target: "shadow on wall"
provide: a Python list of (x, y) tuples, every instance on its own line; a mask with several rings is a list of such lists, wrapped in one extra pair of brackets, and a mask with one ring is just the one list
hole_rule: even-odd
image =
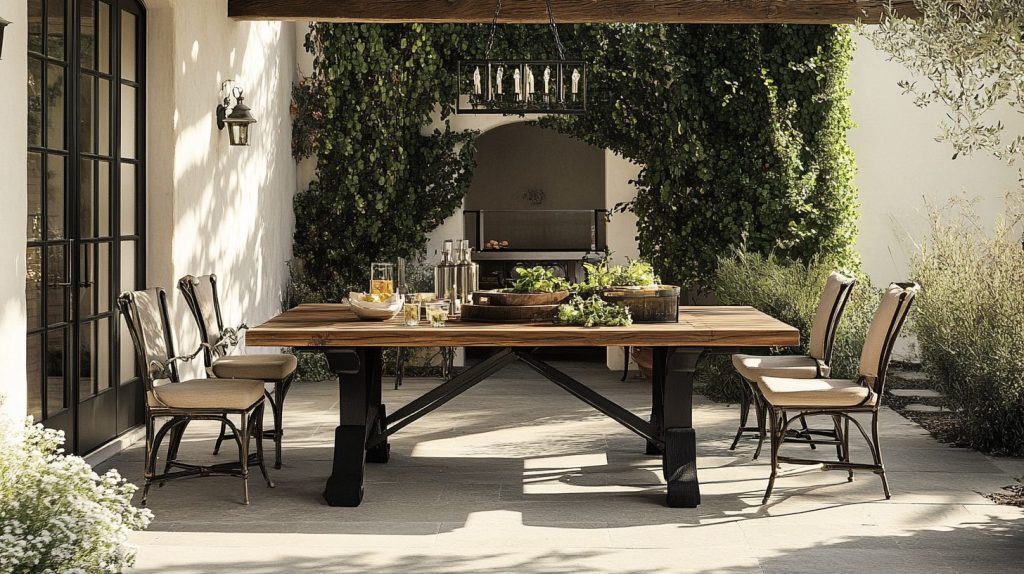
[[(243, 321), (253, 326), (279, 311), (287, 277), (286, 261), (290, 258), (293, 222), (291, 200), (295, 187), (295, 164), (291, 156), (290, 90), (294, 69), (294, 27), (291, 23), (233, 22), (226, 17), (226, 1), (210, 2), (195, 0), (184, 2), (160, 2), (150, 13), (150, 29), (162, 34), (153, 52), (169, 46), (171, 57), (159, 52), (149, 59), (151, 77), (171, 80), (169, 109), (150, 109), (148, 114), (170, 122), (170, 150), (157, 156), (152, 149), (149, 160), (158, 174), (162, 170), (171, 180), (149, 183), (153, 196), (166, 184), (170, 194), (167, 213), (150, 208), (150, 218), (171, 218), (150, 227), (150, 284), (164, 287), (171, 295), (172, 319), (181, 352), (194, 349), (199, 341), (195, 326), (174, 284), (183, 274), (218, 274), (224, 322), (233, 326)], [(236, 80), (256, 120), (249, 147), (229, 147), (227, 131), (218, 131), (214, 118), (223, 80)], [(169, 89), (153, 81), (150, 92)]]

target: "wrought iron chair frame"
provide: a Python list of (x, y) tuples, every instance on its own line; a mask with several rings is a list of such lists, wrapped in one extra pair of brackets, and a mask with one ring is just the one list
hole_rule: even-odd
[[(869, 471), (879, 476), (882, 483), (885, 499), (891, 499), (891, 494), (885, 472), (878, 432), (878, 415), (883, 401), (887, 371), (893, 348), (906, 320), (919, 286), (916, 282), (890, 284), (903, 289), (895, 312), (886, 332), (875, 377), (859, 376), (858, 382), (870, 390), (860, 405), (846, 407), (798, 406), (787, 405), (785, 409), (774, 406), (766, 399), (765, 404), (770, 416), (771, 458), (771, 472), (762, 503), (768, 502), (776, 480), (780, 463), (804, 465), (820, 465), (823, 470), (847, 470), (848, 481), (852, 482), (855, 470)], [(779, 456), (779, 450), (790, 425), (803, 416), (831, 416), (838, 433), (841, 421), (844, 430), (833, 440), (817, 442), (836, 445), (838, 460), (831, 461)], [(850, 461), (849, 428), (852, 422), (868, 445), (873, 463), (854, 463)], [(871, 435), (870, 438), (862, 425), (852, 414), (868, 412), (871, 416)], [(787, 410), (799, 413), (789, 417)], [(873, 396), (874, 404), (868, 405)]]
[[(729, 450), (734, 450), (745, 433), (755, 433), (759, 441), (751, 460), (758, 460), (767, 434), (767, 408), (756, 383), (737, 373), (741, 380), (740, 422)], [(856, 283), (856, 279), (841, 284), (826, 325), (822, 359), (817, 360), (819, 377), (822, 365), (830, 365), (835, 340), (841, 320)], [(819, 443), (832, 444), (836, 441), (841, 440), (842, 430), (837, 423), (832, 429), (813, 429), (808, 427), (805, 417), (799, 417), (801, 428), (792, 430), (786, 438), (786, 442), (799, 442), (807, 444), (814, 450)], [(755, 408), (756, 426), (748, 426), (750, 406)], [(825, 437), (823, 440), (815, 439), (815, 435)]]
[[(197, 276), (187, 275), (178, 280), (178, 286), (197, 324), (204, 347), (204, 360), (208, 376), (215, 377), (213, 366), (215, 359), (226, 355), (226, 346), (223, 341), (209, 341), (209, 332), (199, 302), (198, 294), (195, 289)], [(273, 429), (263, 429), (259, 436), (273, 441), (275, 446), (275, 469), (280, 469), (282, 465), (283, 410), (285, 398), (297, 373), (293, 373), (282, 379), (260, 379), (275, 386), (273, 392), (265, 391), (265, 395), (270, 404), (273, 418)], [(216, 274), (209, 274), (218, 333), (223, 333), (225, 329), (220, 306)], [(221, 428), (212, 454), (218, 454), (223, 441), (228, 437), (228, 423), (222, 422)]]
[[(147, 395), (145, 403), (145, 420), (146, 432), (144, 462), (144, 484), (141, 505), (146, 506), (150, 488), (154, 482), (162, 486), (168, 481), (196, 476), (226, 475), (242, 478), (244, 504), (249, 505), (248, 471), (251, 464), (259, 467), (269, 487), (275, 487), (264, 463), (262, 444), (257, 440), (256, 453), (249, 453), (250, 438), (262, 432), (263, 397), (243, 409), (187, 409), (150, 405), (148, 397), (155, 394), (155, 372), (166, 374), (170, 385), (180, 382), (177, 363), (193, 359), (204, 346), (190, 356), (176, 356), (169, 317), (166, 293), (161, 287), (156, 290), (167, 357), (165, 363), (159, 365), (147, 364), (145, 337), (138, 322), (139, 312), (134, 292), (124, 292), (118, 296), (118, 307), (124, 319), (135, 348), (136, 361), (139, 366)], [(200, 465), (181, 462), (177, 458), (181, 440), (189, 423), (195, 420), (217, 420), (228, 426), (239, 449), (239, 461), (210, 465)], [(160, 445), (169, 432), (170, 436), (164, 472), (157, 474), (156, 468)], [(228, 415), (238, 415), (242, 423), (237, 426), (229, 420)], [(159, 418), (170, 418), (157, 429), (156, 422)]]

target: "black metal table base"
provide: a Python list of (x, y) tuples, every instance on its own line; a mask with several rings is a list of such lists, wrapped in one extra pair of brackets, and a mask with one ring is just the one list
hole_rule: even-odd
[(654, 350), (651, 419), (647, 421), (532, 355), (528, 348), (502, 348), (483, 361), (462, 371), (423, 395), (388, 415), (382, 402), (381, 381), (381, 349), (377, 347), (325, 348), (328, 365), (339, 376), (340, 420), (336, 431), (332, 474), (326, 485), (324, 497), (330, 506), (358, 506), (362, 501), (365, 462), (386, 463), (389, 458), (389, 436), (448, 402), (517, 360), (522, 362), (561, 388), (622, 425), (645, 440), (647, 454), (662, 455), (664, 477), (667, 483), (667, 506), (694, 508), (701, 503), (696, 463), (696, 436), (692, 424), (692, 394), (695, 368), (706, 349), (686, 347), (659, 347)]

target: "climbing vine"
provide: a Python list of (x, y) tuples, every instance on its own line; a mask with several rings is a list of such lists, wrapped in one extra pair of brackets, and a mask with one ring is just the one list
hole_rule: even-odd
[[(711, 281), (720, 254), (738, 248), (806, 261), (823, 252), (847, 265), (854, 263), (856, 200), (854, 159), (845, 139), (851, 123), (846, 80), (852, 45), (848, 28), (832, 26), (580, 25), (559, 27), (567, 53), (592, 61), (589, 110), (583, 116), (541, 118), (540, 124), (614, 151), (642, 166), (635, 200), (620, 207), (637, 213), (639, 247), (665, 281), (704, 288)], [(348, 285), (363, 283), (370, 260), (413, 255), (423, 248), (427, 234), (460, 206), (472, 175), (473, 133), (452, 131), (446, 123), (454, 100), (451, 73), (458, 58), (480, 57), (488, 27), (476, 25), (378, 25), (314, 24), (305, 45), (315, 56), (313, 77), (296, 88), (294, 148), (298, 156), (317, 155), (317, 177), (309, 189), (296, 195), (295, 255), (324, 298), (334, 298)], [(493, 52), (527, 58), (552, 57), (553, 47), (547, 26), (502, 26)], [(423, 134), (437, 116), (445, 128)]]

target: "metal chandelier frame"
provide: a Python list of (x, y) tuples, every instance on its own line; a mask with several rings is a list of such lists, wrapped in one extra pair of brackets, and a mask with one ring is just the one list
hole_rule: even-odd
[(491, 59), (490, 55), (501, 7), (501, 0), (497, 0), (484, 60), (466, 60), (458, 62), (457, 73), (458, 93), (456, 107), (456, 114), (580, 114), (586, 111), (588, 63), (581, 60), (566, 60), (549, 0), (545, 0), (550, 27), (558, 54), (558, 60)]

